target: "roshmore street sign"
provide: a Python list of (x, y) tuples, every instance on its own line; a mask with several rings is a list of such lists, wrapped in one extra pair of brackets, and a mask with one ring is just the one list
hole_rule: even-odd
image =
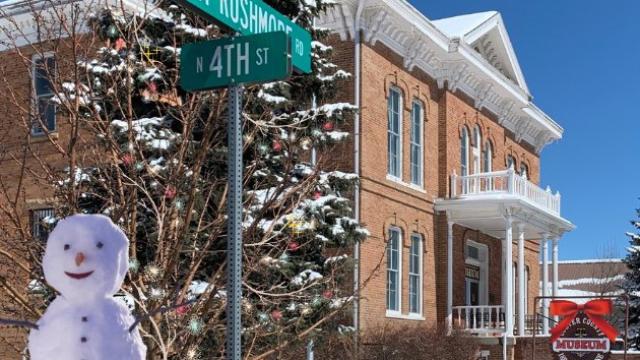
[(178, 0), (178, 2), (191, 8), (203, 16), (230, 28), (243, 35), (257, 34), (283, 31), (288, 34), (291, 40), (293, 66), (298, 72), (305, 73), (311, 72), (311, 36), (309, 32), (293, 22), (288, 18), (260, 0)]
[(270, 33), (221, 39), (187, 44), (182, 47), (180, 58), (180, 86), (187, 91), (205, 90), (242, 84), (273, 81), (287, 78), (291, 73), (290, 40), (285, 32)]

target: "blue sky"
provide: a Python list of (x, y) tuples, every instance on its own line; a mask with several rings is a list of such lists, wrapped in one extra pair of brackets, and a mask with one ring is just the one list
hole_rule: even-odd
[(577, 225), (577, 229), (561, 238), (560, 259), (596, 258), (612, 254), (624, 257), (628, 240), (624, 233), (633, 229), (628, 222), (635, 218), (635, 210), (640, 204), (640, 114), (636, 109), (640, 101), (640, 22), (637, 16), (640, 12), (640, 1), (628, 0), (595, 1), (573, 0), (438, 0), (411, 0), (412, 4), (432, 20), (440, 18), (481, 11), (494, 10), (501, 12), (527, 82), (536, 104), (564, 127), (565, 133), (562, 140), (547, 147), (542, 154), (542, 184), (562, 193), (562, 215)]

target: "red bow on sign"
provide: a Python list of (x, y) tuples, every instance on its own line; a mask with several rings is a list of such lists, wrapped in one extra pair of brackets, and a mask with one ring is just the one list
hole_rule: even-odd
[(553, 300), (550, 304), (550, 309), (551, 315), (564, 317), (551, 331), (551, 342), (555, 341), (570, 324), (580, 311), (584, 312), (594, 324), (610, 341), (614, 342), (617, 336), (617, 330), (610, 325), (606, 320), (601, 317), (612, 312), (612, 302), (608, 299), (599, 299), (590, 301), (585, 304), (577, 304), (573, 302), (564, 300)]

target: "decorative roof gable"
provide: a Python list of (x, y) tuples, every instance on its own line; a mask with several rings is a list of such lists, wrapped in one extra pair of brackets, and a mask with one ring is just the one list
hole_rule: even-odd
[(493, 67), (529, 94), (528, 88), (500, 13), (493, 11), (482, 12), (452, 17), (432, 21), (433, 25), (450, 38), (457, 38), (474, 49), (477, 52)]

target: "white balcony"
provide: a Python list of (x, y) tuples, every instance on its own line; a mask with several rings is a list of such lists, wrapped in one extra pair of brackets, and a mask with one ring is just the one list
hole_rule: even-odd
[(450, 181), (449, 198), (436, 199), (436, 210), (447, 212), (449, 220), (453, 220), (457, 224), (473, 229), (479, 230), (496, 238), (504, 238), (504, 220), (507, 215), (512, 216), (514, 221), (524, 225), (525, 239), (540, 239), (542, 233), (547, 234), (551, 237), (558, 237), (563, 233), (571, 230), (574, 226), (561, 216), (561, 196), (559, 192), (554, 193), (548, 188), (544, 189), (528, 180), (524, 176), (518, 175), (512, 168), (508, 170), (462, 176), (452, 174)]
[(524, 177), (517, 174), (512, 168), (508, 170), (477, 174), (465, 176), (458, 176), (454, 173), (451, 178), (451, 198), (466, 198), (479, 196), (490, 197), (505, 195), (520, 198), (528, 202), (532, 205), (556, 215), (560, 216), (560, 207), (561, 197), (558, 191), (554, 195), (548, 187), (544, 190)]
[[(516, 314), (514, 310), (526, 308), (526, 302), (524, 297), (515, 298), (516, 286), (520, 294), (526, 293), (525, 270), (525, 261), (517, 261), (518, 284), (514, 287), (513, 250), (512, 244), (517, 243), (517, 259), (525, 259), (525, 241), (533, 240), (539, 243), (545, 269), (547, 261), (547, 242), (552, 239), (553, 269), (553, 295), (557, 292), (557, 275), (558, 241), (563, 234), (573, 229), (574, 225), (560, 215), (561, 201), (560, 194), (545, 190), (509, 169), (504, 171), (458, 176), (454, 173), (451, 177), (449, 197), (435, 200), (435, 211), (446, 213), (447, 223), (447, 321), (450, 326), (459, 326), (466, 331), (477, 334), (494, 334), (502, 332), (508, 336), (516, 334), (526, 334), (526, 313)], [(453, 231), (455, 225), (479, 231), (501, 241), (502, 245), (501, 267), (502, 299), (510, 299), (497, 308), (491, 306), (471, 307), (453, 307), (454, 238)], [(456, 242), (462, 247), (464, 239), (457, 238)], [(542, 274), (546, 280), (548, 274)], [(550, 293), (547, 288), (544, 293)]]
[(505, 331), (505, 310), (503, 305), (483, 305), (481, 306), (454, 306), (453, 311), (454, 327), (459, 330), (478, 336), (501, 336)]

